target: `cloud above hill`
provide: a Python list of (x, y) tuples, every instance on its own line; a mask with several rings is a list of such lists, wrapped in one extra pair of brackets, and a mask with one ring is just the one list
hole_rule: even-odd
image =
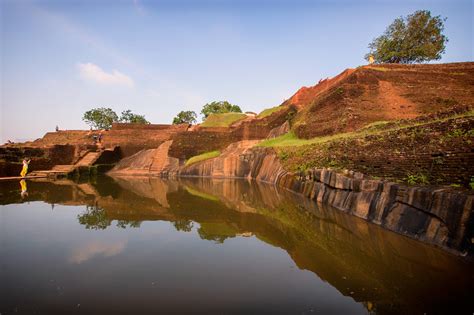
[(114, 70), (110, 73), (108, 73), (98, 66), (92, 63), (79, 63), (77, 66), (80, 76), (83, 80), (98, 83), (104, 85), (124, 86), (129, 87), (134, 87), (134, 81), (128, 76), (122, 73), (117, 70)]

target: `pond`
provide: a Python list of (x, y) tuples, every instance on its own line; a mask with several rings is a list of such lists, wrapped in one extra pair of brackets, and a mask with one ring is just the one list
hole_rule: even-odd
[(74, 182), (70, 180), (13, 182), (0, 182), (0, 279), (1, 287), (0, 314), (88, 314), (107, 313), (154, 314), (158, 313), (275, 314), (434, 314), (472, 313), (474, 309), (473, 293), (474, 265), (447, 252), (386, 230), (337, 210), (319, 205), (296, 194), (269, 185), (239, 180), (184, 179), (174, 180), (140, 177), (112, 178), (103, 176), (89, 182)]

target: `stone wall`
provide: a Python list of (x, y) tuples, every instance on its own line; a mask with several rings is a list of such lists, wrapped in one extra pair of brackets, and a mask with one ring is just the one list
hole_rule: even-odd
[(31, 159), (29, 167), (29, 171), (44, 170), (50, 169), (57, 164), (72, 164), (77, 158), (78, 153), (75, 146), (69, 145), (56, 145), (45, 148), (29, 147), (0, 147), (0, 176), (4, 177), (9, 176), (18, 176), (21, 170), (23, 159)]
[(285, 124), (295, 111), (295, 107), (287, 107), (261, 119), (255, 119), (247, 121), (243, 121), (233, 128), (198, 128), (192, 131), (182, 132), (178, 132), (172, 137), (173, 143), (169, 149), (169, 156), (183, 160), (203, 153), (216, 150), (223, 150), (232, 143), (244, 140), (250, 140), (265, 139), (273, 129)]
[(170, 125), (166, 124), (144, 124), (124, 123), (113, 123), (112, 126), (111, 130), (128, 130), (132, 129), (137, 130), (170, 130), (181, 131), (185, 130), (190, 126), (187, 124)]

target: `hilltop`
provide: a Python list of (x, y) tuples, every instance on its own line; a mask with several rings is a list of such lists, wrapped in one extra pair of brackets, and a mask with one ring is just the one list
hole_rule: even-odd
[(389, 64), (364, 66), (354, 69), (348, 69), (333, 78), (324, 80), (312, 87), (304, 87), (299, 90), (289, 99), (281, 105), (286, 106), (295, 105), (298, 109), (298, 113), (293, 121), (293, 130), (299, 138), (310, 138), (357, 130), (373, 122), (406, 119), (411, 119), (440, 111), (446, 111), (456, 106), (463, 105), (472, 105), (474, 98), (474, 62), (465, 63), (437, 64), (405, 65)]

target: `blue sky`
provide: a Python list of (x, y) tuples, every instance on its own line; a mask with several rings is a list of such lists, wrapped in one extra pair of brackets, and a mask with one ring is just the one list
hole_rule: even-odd
[(243, 110), (258, 111), (280, 104), (302, 86), (314, 85), (319, 79), (336, 75), (347, 68), (365, 64), (363, 57), (371, 40), (381, 34), (396, 17), (409, 14), (419, 9), (428, 9), (435, 15), (446, 17), (445, 32), (449, 39), (445, 56), (438, 62), (473, 61), (473, 1), (351, 1), (255, 0), (251, 1), (201, 0), (147, 1), (143, 0), (93, 1), (50, 1), (0, 0), (1, 18), (1, 112), (1, 141), (12, 140), (35, 139), (59, 125), (62, 129), (87, 129), (81, 119), (84, 112), (95, 107), (111, 107), (118, 113), (126, 109), (144, 115), (153, 123), (170, 123), (175, 114), (181, 110), (193, 110), (198, 112), (205, 103), (216, 100), (227, 100), (240, 106)]

